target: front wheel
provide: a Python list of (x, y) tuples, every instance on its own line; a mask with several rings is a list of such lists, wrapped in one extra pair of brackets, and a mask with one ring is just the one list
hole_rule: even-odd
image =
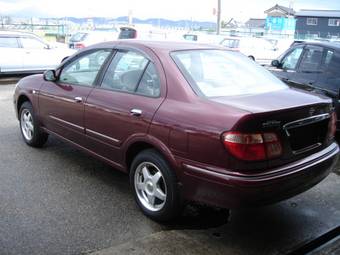
[(176, 178), (174, 173), (167, 162), (160, 153), (152, 149), (144, 150), (136, 156), (132, 163), (130, 171), (130, 179), (137, 204), (141, 209), (145, 215), (157, 221), (168, 221), (174, 219), (181, 211), (182, 207), (180, 201)]
[(33, 110), (32, 104), (29, 102), (24, 102), (20, 108), (19, 114), (20, 118), (20, 128), (23, 138), (26, 143), (27, 144), (33, 147), (42, 147), (46, 142), (48, 138), (48, 134), (44, 133), (41, 131), (37, 120)]

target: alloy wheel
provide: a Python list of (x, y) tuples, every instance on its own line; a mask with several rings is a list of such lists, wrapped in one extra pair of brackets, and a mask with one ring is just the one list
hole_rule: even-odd
[(139, 164), (135, 171), (134, 180), (134, 184), (138, 199), (142, 204), (145, 208), (151, 211), (160, 211), (164, 206), (166, 201), (167, 195), (167, 190), (164, 178), (162, 173), (158, 167), (154, 164), (150, 162), (144, 162)]
[(34, 133), (34, 126), (33, 119), (32, 115), (28, 109), (23, 109), (21, 115), (21, 129), (25, 139), (29, 141), (32, 140)]

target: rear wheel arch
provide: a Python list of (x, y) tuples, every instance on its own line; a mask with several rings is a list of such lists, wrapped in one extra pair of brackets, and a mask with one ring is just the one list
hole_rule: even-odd
[(166, 145), (161, 142), (157, 139), (156, 141), (156, 138), (151, 138), (147, 139), (144, 137), (143, 139), (134, 141), (129, 143), (126, 150), (125, 151), (125, 157), (124, 161), (126, 165), (128, 173), (130, 169), (132, 162), (137, 155), (141, 152), (148, 149), (153, 149), (163, 156), (166, 161), (167, 159), (167, 161), (176, 175), (177, 176), (178, 174), (176, 170), (178, 169), (178, 166), (174, 157), (170, 150), (166, 147)]

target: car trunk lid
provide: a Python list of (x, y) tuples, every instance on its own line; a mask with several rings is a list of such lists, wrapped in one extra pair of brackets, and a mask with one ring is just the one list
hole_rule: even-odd
[(283, 150), (283, 154), (279, 158), (267, 160), (267, 167), (271, 168), (291, 162), (307, 156), (320, 150), (326, 147), (330, 144), (329, 135), (329, 126), (332, 108), (331, 101), (325, 97), (308, 93), (294, 89), (287, 89), (258, 95), (248, 95), (240, 97), (228, 97), (212, 98), (213, 101), (232, 106), (249, 112), (249, 114), (243, 117), (233, 128), (234, 131), (238, 131), (244, 133), (261, 133), (274, 132), (279, 136)]

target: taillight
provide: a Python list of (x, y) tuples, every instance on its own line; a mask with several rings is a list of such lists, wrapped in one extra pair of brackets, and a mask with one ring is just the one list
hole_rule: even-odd
[(223, 141), (224, 145), (229, 152), (234, 156), (239, 159), (249, 161), (256, 161), (270, 159), (278, 157), (282, 155), (282, 148), (281, 143), (278, 137), (275, 133), (246, 133), (248, 134), (237, 132), (227, 132), (223, 134)]
[(337, 117), (335, 112), (334, 111), (331, 115), (331, 117), (328, 128), (329, 130), (329, 139), (333, 139), (334, 138), (336, 134), (337, 122)]
[(85, 47), (85, 45), (81, 43), (76, 43), (75, 46), (76, 49), (80, 49)]

